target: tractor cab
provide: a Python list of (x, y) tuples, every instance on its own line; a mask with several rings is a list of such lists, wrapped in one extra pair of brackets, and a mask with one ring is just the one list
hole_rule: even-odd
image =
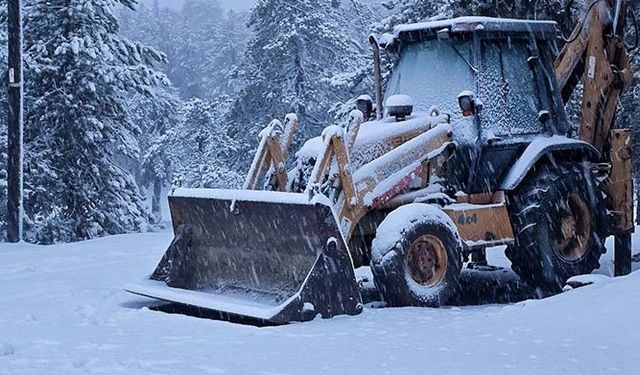
[(547, 21), (532, 21), (471, 17), (455, 19), (397, 26), (393, 37), (382, 38), (382, 47), (396, 59), (387, 86), (386, 99), (396, 95), (409, 95), (414, 101), (415, 110), (421, 112), (436, 111), (450, 115), (456, 142), (461, 152), (457, 152), (453, 179), (459, 182), (459, 188), (467, 193), (494, 192), (501, 180), (532, 139), (541, 135), (567, 134), (569, 126), (555, 79), (553, 67), (557, 24)]

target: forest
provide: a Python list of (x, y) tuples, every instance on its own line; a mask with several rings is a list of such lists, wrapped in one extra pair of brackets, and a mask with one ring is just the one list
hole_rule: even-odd
[[(293, 149), (328, 125), (341, 122), (355, 106), (355, 98), (362, 94), (373, 95), (372, 64), (367, 36), (391, 31), (398, 24), (465, 15), (474, 15), (557, 20), (562, 33), (567, 36), (585, 11), (585, 0), (518, 0), (506, 3), (498, 0), (388, 0), (379, 3), (359, 0), (258, 0), (248, 12), (225, 11), (215, 0), (187, 0), (180, 11), (153, 4), (141, 5), (135, 0), (24, 0), (25, 104), (24, 202), (26, 242), (46, 244), (84, 240), (108, 235), (152, 230), (162, 221), (160, 203), (169, 187), (239, 187), (256, 148), (258, 132), (274, 118), (283, 119), (286, 113), (296, 113), (302, 125)], [(636, 156), (640, 149), (640, 85), (635, 85), (626, 93), (618, 113), (618, 126), (634, 129)], [(4, 236), (6, 222), (7, 108), (0, 106), (0, 241)], [(7, 76), (6, 0), (0, 0), (0, 75)], [(640, 53), (632, 55), (636, 72), (640, 72)], [(640, 16), (640, 2), (632, 2), (636, 14)], [(0, 90), (0, 102), (6, 103), (6, 90)], [(629, 43), (637, 43), (636, 35), (629, 35)], [(640, 157), (634, 159), (640, 172)]]

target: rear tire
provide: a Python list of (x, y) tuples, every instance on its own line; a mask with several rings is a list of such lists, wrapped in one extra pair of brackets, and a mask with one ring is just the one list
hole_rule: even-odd
[(458, 280), (462, 264), (462, 243), (454, 223), (441, 209), (425, 204), (410, 204), (398, 208), (386, 217), (379, 227), (372, 245), (371, 266), (375, 284), (387, 303), (392, 306), (417, 306), (436, 307), (446, 304), (458, 290)]
[(606, 210), (605, 201), (589, 169), (581, 164), (568, 162), (555, 165), (542, 165), (524, 181), (519, 189), (509, 196), (509, 206), (515, 237), (515, 244), (507, 249), (506, 254), (512, 263), (512, 269), (530, 286), (539, 290), (544, 295), (560, 293), (568, 278), (578, 275), (590, 273), (599, 266), (599, 258), (605, 250), (606, 226), (601, 217)]

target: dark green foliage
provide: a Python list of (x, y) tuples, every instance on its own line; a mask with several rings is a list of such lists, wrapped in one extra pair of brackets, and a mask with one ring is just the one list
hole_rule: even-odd
[(220, 95), (229, 95), (236, 91), (233, 81), (233, 75), (240, 60), (249, 31), (246, 25), (246, 14), (233, 12), (224, 13), (217, 1), (205, 0), (187, 0), (180, 11), (167, 8), (152, 9), (143, 6), (136, 13), (125, 11), (119, 13), (124, 35), (163, 51), (167, 56), (168, 61), (163, 70), (171, 80), (181, 97), (187, 99), (195, 97), (202, 98), (214, 98)]
[[(632, 52), (632, 68), (635, 72), (633, 85), (628, 90), (623, 97), (621, 103), (621, 108), (618, 119), (618, 126), (632, 129), (632, 147), (636, 186), (637, 201), (640, 201), (640, 101), (640, 40), (638, 40), (640, 31), (635, 29), (632, 21), (630, 18), (626, 41), (631, 47), (635, 47)], [(633, 2), (631, 6), (636, 23), (640, 20), (640, 2)], [(640, 223), (640, 206), (638, 206), (638, 212), (636, 216), (638, 223)], [(636, 25), (640, 28), (640, 23)]]
[(172, 164), (171, 159), (173, 151), (167, 143), (167, 138), (174, 134), (174, 131), (183, 119), (180, 112), (182, 103), (172, 87), (159, 87), (153, 90), (153, 95), (136, 94), (131, 98), (129, 105), (133, 123), (137, 124), (140, 128), (141, 133), (138, 137), (141, 151), (138, 158), (131, 163), (136, 172), (136, 179), (140, 187), (150, 192), (152, 201), (150, 222), (157, 225), (162, 219), (160, 204), (161, 196), (164, 187), (170, 185), (172, 173)]
[(465, 16), (484, 16), (504, 18), (536, 19), (543, 20), (552, 19), (558, 21), (561, 26), (562, 31), (568, 34), (581, 14), (581, 10), (584, 5), (584, 0), (514, 0), (510, 1), (496, 0), (389, 0), (382, 3), (386, 8), (392, 10), (392, 15), (384, 19), (378, 26), (377, 30), (389, 30), (394, 26), (398, 24), (424, 21), (433, 18), (447, 18)]
[[(25, 207), (27, 218), (27, 239), (42, 243), (88, 239), (99, 236), (141, 230), (146, 224), (146, 210), (133, 177), (118, 163), (118, 157), (137, 158), (138, 147), (135, 137), (141, 129), (131, 121), (126, 99), (131, 92), (150, 95), (153, 88), (165, 79), (151, 67), (164, 57), (151, 49), (128, 41), (118, 35), (118, 23), (112, 12), (113, 0), (34, 0), (25, 23), (25, 46), (28, 73), (25, 125)], [(132, 6), (134, 1), (120, 0), (121, 5)]]
[(185, 103), (183, 110), (184, 119), (163, 142), (165, 146), (172, 150), (170, 159), (172, 164), (174, 184), (179, 186), (213, 188), (240, 188), (243, 172), (233, 169), (240, 159), (248, 157), (240, 152), (240, 146), (237, 141), (228, 135), (229, 130), (222, 120), (227, 113), (232, 102), (229, 97), (221, 97), (215, 100), (209, 101), (194, 99)]
[(364, 5), (357, 2), (347, 5), (337, 1), (291, 1), (259, 0), (252, 9), (249, 24), (253, 32), (244, 55), (244, 61), (238, 73), (244, 85), (233, 105), (230, 119), (234, 126), (234, 132), (241, 137), (243, 143), (255, 147), (256, 134), (273, 119), (283, 119), (288, 112), (297, 113), (301, 126), (294, 148), (299, 146), (299, 140), (319, 135), (322, 129), (331, 123), (332, 118), (328, 112), (332, 106), (368, 91), (371, 87), (369, 77), (369, 49), (366, 31), (354, 32), (359, 29), (363, 17), (368, 15), (366, 11), (356, 7)]

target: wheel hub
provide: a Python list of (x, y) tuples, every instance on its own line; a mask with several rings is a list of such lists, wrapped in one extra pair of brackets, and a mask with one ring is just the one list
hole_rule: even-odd
[(591, 213), (587, 204), (584, 199), (577, 195), (571, 194), (559, 207), (561, 218), (558, 230), (559, 232), (554, 246), (558, 255), (566, 261), (576, 261), (582, 258), (588, 250), (591, 232)]
[(437, 237), (429, 235), (424, 235), (415, 240), (412, 244), (407, 257), (407, 270), (414, 281), (421, 285), (431, 287), (438, 285), (443, 280), (446, 273), (447, 265), (447, 253), (445, 247)]
[(577, 227), (576, 229), (577, 224), (575, 219), (574, 217), (569, 215), (570, 216), (564, 216), (566, 217), (562, 220), (562, 224), (561, 229), (563, 237), (566, 241), (570, 239), (576, 235)]

